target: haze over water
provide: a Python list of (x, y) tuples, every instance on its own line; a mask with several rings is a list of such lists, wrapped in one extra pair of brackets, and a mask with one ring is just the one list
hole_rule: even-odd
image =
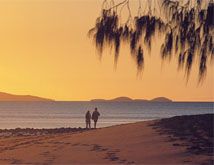
[[(6, 92), (21, 95), (32, 95), (66, 101), (75, 100), (73, 101), (88, 100), (95, 98), (100, 98), (109, 99), (125, 95), (134, 98), (140, 98), (151, 99), (157, 96), (163, 96), (180, 101), (214, 101), (213, 77), (214, 65), (208, 65), (206, 77), (202, 85), (198, 85), (198, 63), (192, 66), (191, 74), (187, 83), (185, 79), (185, 74), (182, 70), (178, 72), (178, 63), (177, 58), (172, 58), (170, 63), (162, 61), (160, 53), (161, 42), (159, 42), (161, 36), (156, 39), (152, 45), (151, 55), (145, 52), (145, 66), (143, 72), (142, 79), (136, 77), (137, 71), (136, 63), (130, 53), (129, 46), (122, 43), (116, 71), (114, 68), (114, 52), (106, 48), (101, 61), (98, 58), (95, 46), (87, 35), (89, 30), (95, 25), (96, 19), (100, 14), (102, 6), (102, 0), (9, 0), (1, 0), (0, 3), (0, 25), (0, 43), (1, 47), (0, 52), (1, 57), (0, 62), (1, 67), (0, 71), (1, 87), (0, 92)], [(138, 10), (138, 0), (134, 0), (129, 3), (134, 16)], [(125, 12), (128, 10), (124, 6)], [(115, 0), (118, 2), (123, 0)]]
[(72, 127), (85, 127), (85, 114), (87, 110), (93, 111), (94, 107), (98, 107), (98, 109), (101, 114), (101, 116), (98, 122), (98, 127), (103, 127), (120, 124), (149, 120), (164, 118), (173, 116), (186, 115), (199, 114), (214, 113), (214, 102), (182, 102), (162, 103), (154, 102), (150, 103), (140, 102), (89, 102), (84, 102), (0, 102), (0, 129), (23, 128), (49, 128)]

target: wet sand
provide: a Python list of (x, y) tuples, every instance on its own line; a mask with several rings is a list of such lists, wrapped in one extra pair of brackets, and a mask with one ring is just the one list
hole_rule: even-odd
[(214, 115), (208, 114), (210, 115), (201, 115), (174, 117), (167, 119), (134, 123), (115, 126), (104, 128), (88, 130), (79, 128), (43, 129), (26, 129), (4, 130), (0, 130), (0, 164), (213, 164), (213, 121)]

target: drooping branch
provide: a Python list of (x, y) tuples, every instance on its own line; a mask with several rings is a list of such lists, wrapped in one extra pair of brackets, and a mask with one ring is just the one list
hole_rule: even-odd
[[(115, 61), (117, 62), (121, 45), (121, 41), (129, 43), (130, 47), (130, 52), (135, 58), (139, 70), (143, 69), (144, 60), (143, 45), (150, 51), (152, 48), (152, 39), (157, 32), (165, 36), (165, 39), (162, 44), (160, 53), (163, 60), (169, 58), (170, 60), (172, 55), (177, 56), (178, 60), (178, 68), (180, 69), (184, 67), (188, 78), (193, 64), (198, 55), (199, 62), (199, 81), (202, 81), (206, 73), (207, 65), (207, 60), (214, 58), (214, 43), (213, 39), (214, 33), (214, 4), (212, 0), (203, 1), (201, 0), (183, 0), (182, 2), (178, 0), (151, 0), (145, 1), (139, 0), (138, 15), (132, 19), (132, 17), (129, 0), (124, 0), (116, 5), (113, 0), (111, 0), (112, 4), (106, 0), (103, 2), (108, 4), (106, 8), (102, 8), (101, 16), (97, 18), (95, 27), (90, 30), (89, 34), (93, 39), (100, 55), (102, 55), (104, 46), (114, 47), (115, 53)], [(129, 16), (124, 24), (121, 23), (120, 16), (121, 12), (126, 6)], [(142, 13), (142, 3), (146, 7)], [(118, 13), (118, 8), (120, 8), (120, 12)]]
[(111, 10), (120, 6), (124, 4), (126, 4), (130, 1), (129, 0), (125, 0), (121, 2), (115, 5), (114, 5), (108, 9), (106, 10)]

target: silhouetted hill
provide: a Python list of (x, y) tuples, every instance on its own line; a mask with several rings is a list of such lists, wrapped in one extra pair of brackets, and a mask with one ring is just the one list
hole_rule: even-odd
[(119, 97), (112, 99), (108, 100), (104, 99), (94, 99), (90, 101), (94, 102), (127, 102), (132, 101), (134, 100), (128, 97)]
[(134, 99), (127, 97), (119, 97), (112, 99), (108, 100), (102, 99), (94, 99), (90, 101), (95, 102), (171, 102), (173, 101), (169, 99), (164, 97), (158, 97), (151, 100), (141, 99)]
[(128, 97), (118, 97), (116, 98), (115, 98), (109, 101), (123, 102), (127, 102), (132, 101), (134, 100)]
[(0, 92), (0, 101), (55, 101), (50, 99), (38, 97), (37, 96), (25, 95), (18, 95), (10, 94), (2, 92)]
[(171, 102), (173, 101), (169, 99), (164, 97), (159, 97), (155, 98), (149, 101), (154, 102)]

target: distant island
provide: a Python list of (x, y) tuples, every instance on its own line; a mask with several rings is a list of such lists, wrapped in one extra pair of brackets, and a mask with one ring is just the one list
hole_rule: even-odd
[(156, 102), (172, 102), (174, 101), (165, 97), (158, 97), (156, 98), (155, 98), (149, 101)]
[(174, 102), (170, 99), (165, 97), (158, 97), (150, 100), (142, 99), (134, 99), (127, 97), (119, 97), (112, 99), (108, 100), (104, 99), (93, 99), (89, 101), (96, 102)]
[(36, 96), (26, 95), (17, 95), (1, 92), (0, 93), (0, 101), (53, 101), (55, 100), (40, 97)]
[[(46, 98), (38, 97), (39, 96), (25, 95), (19, 95), (11, 94), (3, 92), (0, 92), (0, 101), (54, 101), (56, 100)], [(150, 100), (142, 99), (134, 99), (127, 97), (117, 97), (117, 98), (106, 100), (108, 99), (93, 99), (89, 101), (94, 102), (172, 102), (172, 100), (165, 97), (158, 97)]]

